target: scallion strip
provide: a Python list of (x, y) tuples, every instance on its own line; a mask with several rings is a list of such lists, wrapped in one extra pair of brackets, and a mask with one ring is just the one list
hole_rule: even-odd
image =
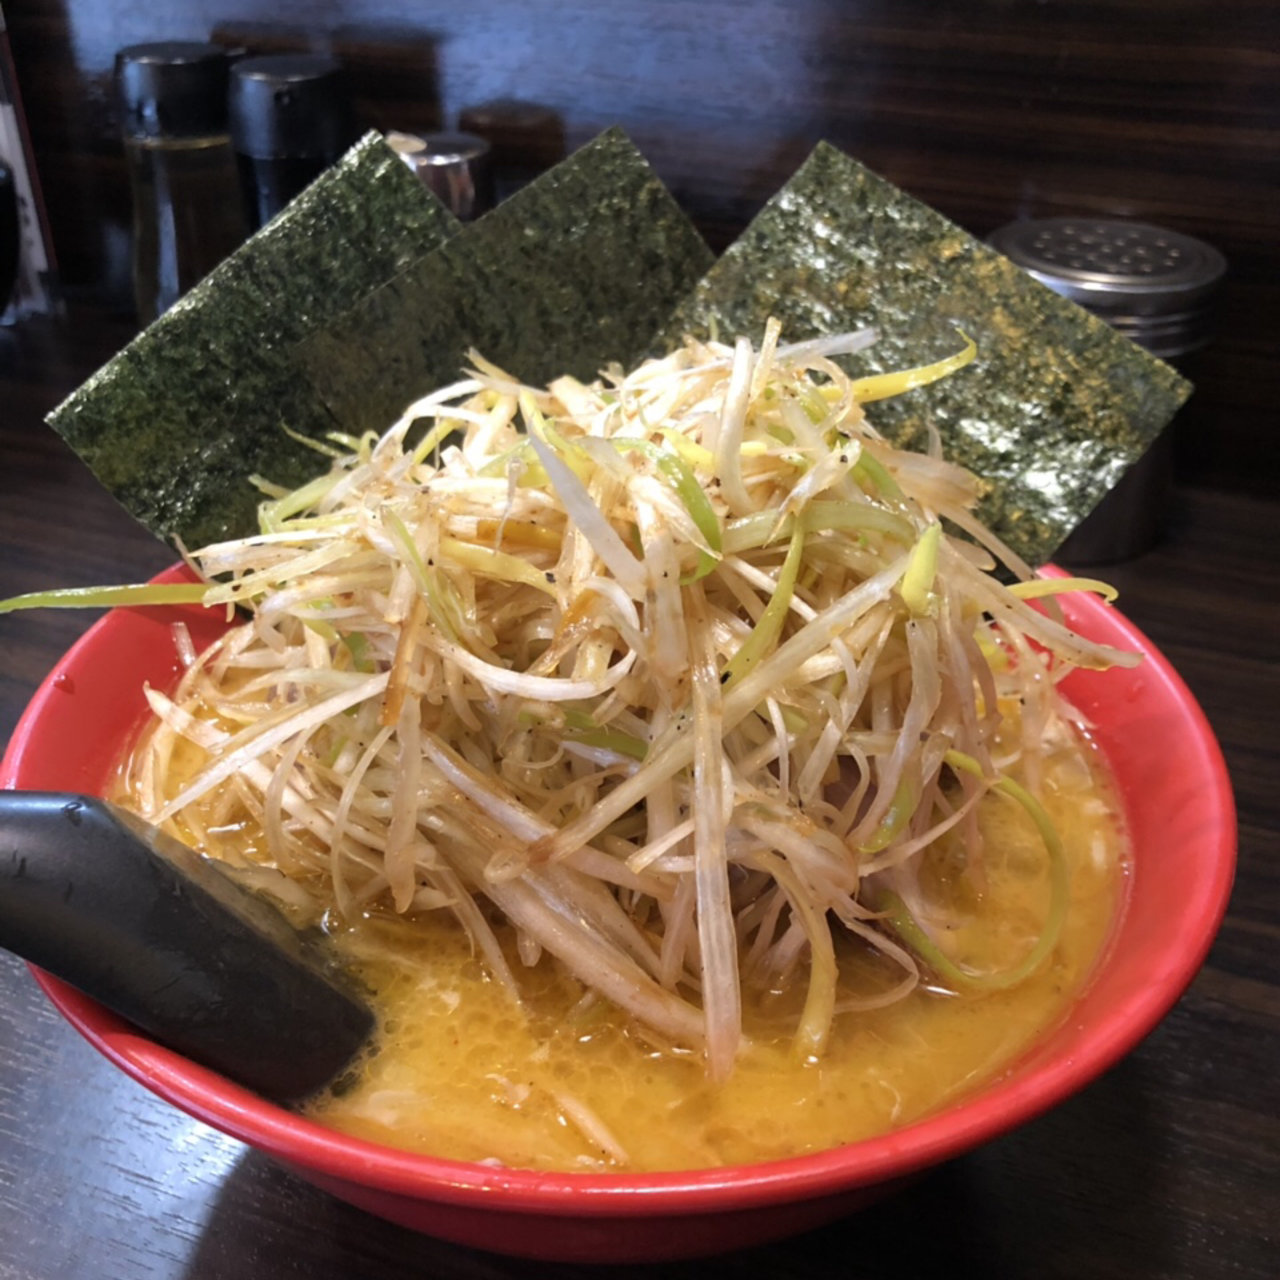
[[(884, 891), (873, 899), (871, 905), (884, 912), (885, 919), (904, 942), (943, 979), (966, 989), (985, 990), (1004, 990), (1019, 985), (1039, 969), (1058, 944), (1069, 907), (1070, 872), (1061, 838), (1048, 814), (1038, 800), (1013, 779), (1001, 776), (991, 783), (992, 790), (1006, 796), (1024, 808), (1035, 825), (1047, 852), (1050, 877), (1050, 902), (1043, 929), (1035, 945), (1023, 960), (1011, 969), (980, 974), (962, 967), (946, 956), (909, 912), (900, 897), (891, 891)], [(968, 754), (952, 749), (943, 758), (950, 767), (982, 779), (985, 775), (979, 762)]]
[(777, 587), (759, 620), (739, 649), (725, 666), (721, 676), (722, 684), (729, 685), (742, 678), (774, 647), (781, 632), (794, 595), (795, 585), (803, 555), (805, 536), (803, 526), (799, 523), (792, 532), (788, 551), (778, 575)]
[(896, 396), (946, 377), (969, 364), (977, 354), (977, 344), (961, 331), (957, 331), (965, 343), (964, 349), (958, 353), (928, 365), (859, 378), (851, 383), (851, 392), (855, 403), (862, 404)]
[(24, 594), (0, 601), (0, 614), (38, 608), (105, 608), (203, 603), (210, 584), (208, 583), (137, 584), (58, 589)]

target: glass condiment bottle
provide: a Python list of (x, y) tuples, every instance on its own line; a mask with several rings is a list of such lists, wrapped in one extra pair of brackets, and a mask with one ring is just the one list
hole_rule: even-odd
[(145, 325), (162, 313), (242, 242), (247, 234), (227, 122), (228, 54), (216, 45), (192, 42), (163, 42), (128, 46), (116, 54), (116, 79), (123, 115), (123, 133), (133, 201), (133, 281), (138, 320)]
[(354, 117), (343, 79), (341, 64), (329, 56), (309, 54), (282, 54), (241, 59), (232, 70), (230, 94), (231, 133), (240, 171), (250, 225), (255, 229), (263, 225), (337, 159), (355, 139)]
[[(1213, 335), (1214, 299), (1227, 269), (1224, 255), (1204, 241), (1164, 228), (1123, 218), (1057, 217), (1020, 220), (1003, 226), (989, 237), (990, 244), (1048, 287), (1082, 306), (1160, 359), (1175, 363), (1208, 343)], [(1159, 539), (1173, 479), (1173, 426), (1163, 432), (1059, 548), (1056, 558), (1066, 565), (1104, 564), (1129, 559), (1151, 548)]]

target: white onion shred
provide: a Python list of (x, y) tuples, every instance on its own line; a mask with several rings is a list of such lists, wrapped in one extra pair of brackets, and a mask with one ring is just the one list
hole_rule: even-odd
[[(807, 994), (795, 1038), (803, 1057), (820, 1055), (836, 1019), (905, 996), (919, 980), (912, 942), (875, 907), (881, 881), (927, 915), (915, 870), (930, 843), (948, 832), (979, 856), (973, 815), (1014, 759), (1034, 783), (1045, 737), (1067, 721), (1054, 699), (1064, 669), (1128, 663), (1132, 657), (1087, 641), (980, 569), (988, 549), (1026, 570), (974, 517), (980, 485), (942, 458), (895, 451), (864, 417), (862, 403), (923, 385), (917, 371), (853, 381), (836, 362), (875, 341), (870, 329), (785, 345), (772, 321), (760, 346), (687, 340), (679, 352), (587, 385), (570, 378), (529, 389), (473, 352), (469, 378), (414, 403), (380, 440), (370, 435), (305, 489), (263, 505), (261, 534), (194, 552), (189, 560), (210, 580), (209, 603), (241, 605), (251, 615), (204, 656), (178, 636), (184, 678), (172, 698), (150, 694), (160, 727), (134, 762), (134, 793), (151, 818), (190, 838), (237, 820), (265, 833), (260, 863), (289, 873), (337, 921), (366, 911), (453, 912), (494, 976), (518, 998), (520, 967), (555, 962), (669, 1043), (702, 1050), (711, 1077), (724, 1080), (744, 1046), (743, 1007), (751, 989), (799, 972)], [(882, 989), (842, 989), (837, 934), (880, 951)], [(626, 1156), (596, 1118), (561, 1101), (572, 1122), (615, 1160)], [(994, 747), (1002, 709), (1017, 709), (1025, 740)], [(197, 764), (177, 775), (171, 767), (181, 741)]]

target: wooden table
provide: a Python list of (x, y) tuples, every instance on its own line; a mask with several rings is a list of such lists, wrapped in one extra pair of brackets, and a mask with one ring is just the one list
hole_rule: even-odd
[[(1229, 914), (1207, 964), (1181, 1003), (1137, 1051), (1081, 1095), (1022, 1130), (937, 1170), (880, 1207), (790, 1241), (688, 1265), (635, 1269), (639, 1276), (967, 1277), (1271, 1279), (1280, 1273), (1274, 1223), (1280, 1203), (1280, 760), (1280, 505), (1211, 491), (1179, 492), (1162, 546), (1109, 572), (1127, 612), (1169, 656), (1195, 691), (1222, 741), (1238, 794), (1241, 864)], [(259, 1156), (160, 1102), (101, 1059), (49, 1008), (22, 964), (0, 952), (0, 1280), (148, 1280), (277, 1277), (470, 1277), (588, 1275), (594, 1270), (518, 1262), (440, 1243), (381, 1222), (312, 1189)], [(66, 323), (0, 333), (0, 597), (40, 587), (140, 580), (174, 558), (110, 500), (41, 420), (45, 412), (129, 336), (122, 324), (78, 313)], [(37, 682), (90, 619), (78, 614), (49, 612), (0, 618), (0, 741), (5, 740)]]

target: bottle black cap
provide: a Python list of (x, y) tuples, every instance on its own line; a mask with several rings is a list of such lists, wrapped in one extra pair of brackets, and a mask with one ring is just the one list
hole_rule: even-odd
[(230, 96), (231, 134), (236, 151), (253, 158), (319, 158), (327, 163), (337, 159), (354, 140), (355, 125), (339, 62), (323, 55), (287, 54), (242, 59), (232, 69)]
[(118, 50), (115, 62), (116, 82), (124, 117), (123, 126), (126, 136), (148, 138), (209, 136), (227, 133), (227, 91), (230, 61), (225, 50), (213, 44), (194, 42), (161, 42), (134, 45)]

